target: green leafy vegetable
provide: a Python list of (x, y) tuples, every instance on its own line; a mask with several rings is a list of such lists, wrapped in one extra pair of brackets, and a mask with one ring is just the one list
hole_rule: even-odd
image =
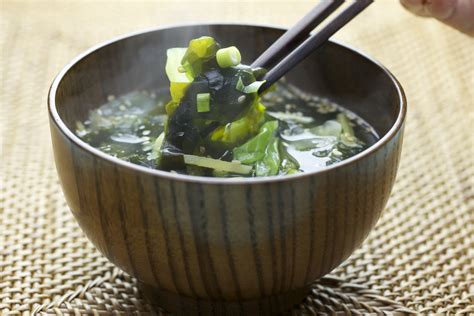
[(279, 143), (280, 141), (276, 136), (272, 136), (265, 150), (264, 156), (261, 160), (256, 163), (255, 172), (256, 170), (256, 176), (273, 176), (278, 174), (280, 165)]
[(259, 133), (244, 144), (238, 147), (233, 150), (233, 155), (234, 159), (238, 160), (245, 164), (252, 164), (263, 159), (265, 155), (267, 147), (274, 136), (275, 132), (278, 127), (278, 121), (271, 121), (263, 124), (261, 128)]
[(352, 136), (354, 136), (354, 131), (351, 125), (350, 121), (344, 113), (339, 113), (337, 116), (337, 120), (340, 124), (342, 128), (342, 132)]
[(243, 92), (248, 94), (251, 93), (257, 93), (260, 88), (265, 82), (265, 80), (261, 81), (256, 81), (247, 86), (246, 85), (243, 89)]
[(342, 133), (340, 137), (340, 141), (345, 147), (352, 148), (359, 148), (363, 146), (363, 142), (362, 142), (356, 138), (356, 137), (346, 133)]
[(250, 137), (258, 132), (264, 118), (265, 107), (261, 104), (256, 104), (251, 107), (245, 116), (232, 122), (218, 128), (211, 134), (211, 140), (216, 143), (219, 143), (227, 148), (231, 148), (239, 145)]
[(234, 149), (233, 154), (235, 159), (240, 161), (245, 164), (255, 164), (255, 172), (256, 176), (270, 176), (278, 174), (281, 162), (279, 149), (280, 141), (275, 135), (278, 128), (278, 121), (271, 121), (263, 124), (258, 134), (243, 145)]
[(323, 124), (310, 129), (310, 132), (318, 136), (330, 136), (339, 137), (342, 131), (342, 127), (340, 123), (334, 120), (328, 120)]
[(279, 145), (279, 150), (281, 163), (280, 166), (280, 172), (283, 174), (291, 174), (298, 173), (300, 167), (298, 161), (290, 154), (288, 152), (286, 145), (281, 142), (280, 140)]
[(219, 48), (219, 46), (212, 37), (206, 36), (201, 37), (197, 38), (190, 41), (187, 49), (182, 59), (181, 63), (185, 70), (188, 78), (193, 79), (202, 72), (202, 68), (204, 63), (210, 60), (214, 57), (216, 53)]
[(187, 49), (185, 48), (172, 48), (167, 50), (167, 60), (165, 68), (167, 76), (170, 81), (170, 92), (172, 99), (176, 106), (184, 95), (187, 87), (189, 86), (192, 81), (185, 73), (178, 71), (181, 66), (181, 61)]
[(294, 148), (300, 151), (306, 151), (311, 150), (317, 148), (322, 148), (334, 146), (337, 144), (337, 138), (332, 136), (322, 136), (320, 137), (316, 137), (301, 139), (293, 141), (288, 141), (288, 143), (292, 145)]
[(167, 60), (166, 64), (165, 69), (168, 79), (172, 82), (180, 82), (189, 83), (193, 80), (187, 77), (185, 73), (179, 70), (182, 70), (182, 66), (181, 62), (186, 52), (187, 48), (171, 48), (167, 50)]

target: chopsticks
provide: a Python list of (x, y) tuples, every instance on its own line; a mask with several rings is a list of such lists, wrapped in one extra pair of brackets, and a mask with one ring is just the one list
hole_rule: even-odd
[[(264, 91), (305, 58), (313, 51), (323, 44), (336, 32), (356, 16), (374, 1), (372, 0), (355, 0), (348, 6), (339, 13), (328, 23), (315, 33), (305, 40), (311, 30), (319, 24), (340, 6), (344, 1), (335, 0), (333, 1), (324, 0), (306, 15), (294, 26), (286, 32), (259, 57), (253, 62), (252, 67), (269, 67), (276, 63), (280, 59), (282, 59), (259, 80), (266, 80), (259, 90), (259, 94)], [(291, 51), (290, 50), (303, 40), (301, 44)]]
[(263, 68), (267, 68), (279, 60), (284, 57), (284, 53), (293, 49), (305, 39), (307, 38), (310, 32), (342, 4), (345, 0), (323, 0), (316, 6), (290, 29), (281, 36), (262, 54), (255, 60), (251, 66), (253, 68), (261, 67)]

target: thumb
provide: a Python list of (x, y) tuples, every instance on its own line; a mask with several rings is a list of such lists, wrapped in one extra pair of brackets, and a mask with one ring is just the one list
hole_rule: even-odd
[(434, 17), (442, 22), (455, 28), (469, 35), (474, 36), (474, 0), (400, 0), (401, 4), (406, 8), (417, 15)]

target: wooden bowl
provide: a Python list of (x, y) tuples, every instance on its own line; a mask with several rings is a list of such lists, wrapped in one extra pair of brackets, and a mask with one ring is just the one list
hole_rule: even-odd
[(330, 42), (308, 58), (287, 76), (288, 81), (307, 91), (330, 99), (346, 107), (368, 121), (382, 137), (376, 144), (356, 156), (322, 170), (289, 176), (252, 179), (222, 179), (180, 175), (146, 168), (123, 161), (103, 153), (80, 140), (74, 133), (76, 121), (84, 120), (89, 111), (106, 102), (108, 95), (118, 95), (139, 89), (151, 89), (169, 85), (164, 73), (165, 53), (167, 48), (187, 45), (189, 39), (210, 34), (225, 46), (234, 45), (240, 48), (245, 62), (249, 63), (283, 33), (283, 29), (246, 25), (193, 25), (158, 29), (132, 34), (95, 47), (77, 58), (62, 70), (52, 84), (49, 97), (50, 124), (57, 170), (67, 202), (85, 234), (109, 260), (138, 279), (146, 296), (153, 302), (177, 314), (273, 314), (290, 308), (303, 299), (310, 283), (334, 269), (361, 244), (377, 221), (388, 199), (396, 174), (401, 150), (406, 101), (400, 84), (383, 66), (361, 53), (341, 44)]

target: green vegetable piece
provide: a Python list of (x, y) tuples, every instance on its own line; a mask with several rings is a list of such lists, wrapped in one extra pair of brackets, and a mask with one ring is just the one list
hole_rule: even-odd
[(239, 76), (236, 86), (236, 90), (243, 92), (245, 87), (244, 82), (243, 84), (242, 78), (243, 77)]
[(257, 93), (260, 88), (266, 81), (264, 80), (262, 81), (255, 81), (247, 86), (244, 87), (243, 92), (248, 94), (253, 93)]
[(163, 131), (157, 138), (153, 144), (151, 152), (148, 156), (149, 161), (150, 160), (154, 160), (158, 162), (160, 158), (161, 154), (161, 146), (162, 146), (165, 135), (165, 134)]
[(288, 152), (287, 147), (284, 143), (280, 141), (279, 144), (279, 150), (281, 162), (280, 167), (280, 172), (283, 174), (290, 174), (299, 173), (299, 170), (300, 166), (297, 160)]
[(171, 48), (167, 50), (167, 59), (165, 69), (167, 75), (170, 82), (180, 82), (187, 83), (191, 82), (185, 73), (181, 72), (180, 69), (182, 67), (181, 62), (186, 52), (187, 48)]
[(239, 162), (235, 161), (229, 162), (217, 159), (192, 155), (184, 154), (183, 156), (185, 164), (191, 165), (218, 170), (225, 172), (227, 172), (239, 174), (246, 175), (250, 174), (252, 170), (251, 166), (244, 165)]
[(200, 93), (196, 95), (197, 111), (197, 112), (201, 113), (210, 111), (210, 93)]
[(289, 170), (285, 173), (288, 175), (296, 174), (300, 173), (300, 170), (296, 169), (287, 169)]
[(234, 46), (230, 46), (230, 47), (219, 49), (216, 53), (216, 58), (218, 65), (222, 68), (227, 68), (233, 66), (237, 66), (241, 61), (241, 55), (239, 50)]
[(188, 60), (192, 58), (208, 58), (212, 56), (216, 53), (216, 44), (215, 39), (209, 36), (204, 36), (194, 39), (189, 42), (188, 49), (182, 61)]
[(188, 87), (192, 81), (192, 78), (189, 78), (187, 74), (180, 71), (181, 65), (181, 61), (187, 49), (185, 48), (172, 48), (167, 50), (167, 60), (165, 68), (168, 78), (170, 82), (170, 93), (172, 98), (171, 102), (176, 104), (172, 106), (167, 106), (167, 113), (171, 114), (168, 109), (174, 110), (181, 99), (184, 95)]
[(245, 164), (252, 164), (264, 158), (266, 149), (278, 127), (278, 121), (270, 121), (262, 125), (258, 134), (242, 145), (238, 147), (233, 150), (233, 158)]
[(273, 176), (278, 174), (279, 170), (280, 163), (281, 161), (279, 151), (279, 140), (277, 137), (273, 136), (265, 150), (265, 154), (262, 160), (257, 163), (255, 168), (256, 172), (256, 176)]
[(262, 104), (258, 103), (252, 105), (248, 112), (242, 117), (215, 130), (210, 137), (212, 142), (219, 142), (227, 148), (232, 148), (241, 144), (250, 137), (256, 134), (259, 130), (264, 120), (265, 107)]
[(340, 143), (346, 147), (351, 148), (359, 148), (363, 146), (363, 142), (362, 142), (355, 137), (347, 133), (343, 133), (340, 137)]
[[(255, 78), (258, 79), (264, 76), (267, 72), (266, 68), (258, 67), (256, 68), (252, 68), (252, 72)], [(275, 88), (272, 84), (273, 90), (275, 89)]]
[(303, 139), (292, 141), (288, 141), (288, 143), (292, 145), (296, 150), (301, 151), (307, 151), (312, 149), (330, 147), (335, 146), (337, 143), (337, 138), (332, 136), (319, 136), (321, 137), (316, 137)]
[(340, 124), (342, 128), (342, 132), (347, 134), (353, 136), (355, 135), (352, 127), (350, 121), (344, 113), (341, 113), (337, 115), (337, 120)]
[(334, 120), (328, 120), (323, 124), (310, 129), (310, 132), (318, 136), (330, 136), (339, 137), (342, 131), (342, 127), (340, 123)]
[(187, 49), (181, 61), (181, 63), (185, 70), (186, 74), (189, 78), (193, 79), (201, 73), (202, 69), (203, 63), (210, 59), (214, 57), (219, 46), (212, 37), (207, 36), (203, 36), (198, 38), (191, 40)]

